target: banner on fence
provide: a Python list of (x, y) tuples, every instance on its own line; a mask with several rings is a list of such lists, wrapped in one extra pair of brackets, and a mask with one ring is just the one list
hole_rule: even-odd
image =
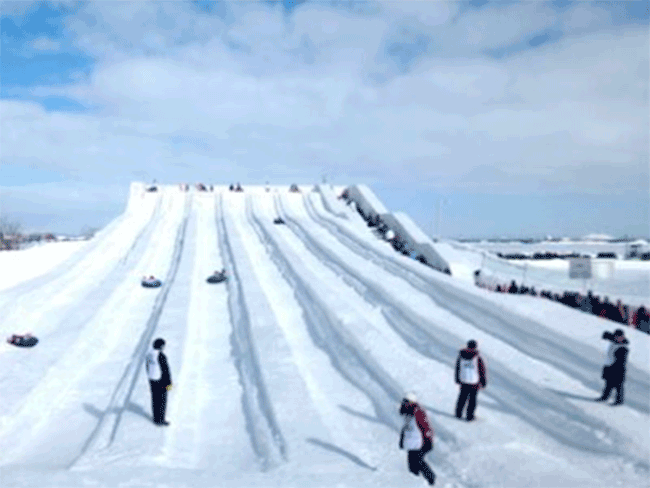
[(569, 261), (569, 278), (574, 279), (591, 279), (592, 273), (591, 262), (591, 258), (571, 258)]

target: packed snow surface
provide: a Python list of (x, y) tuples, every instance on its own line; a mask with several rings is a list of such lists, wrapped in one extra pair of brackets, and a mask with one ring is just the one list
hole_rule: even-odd
[[(408, 473), (405, 453), (397, 448), (401, 421), (396, 411), (404, 392), (415, 391), (435, 430), (434, 451), (426, 458), (438, 476), (436, 486), (451, 488), (524, 487), (648, 487), (650, 444), (650, 336), (625, 328), (630, 342), (625, 405), (616, 407), (592, 401), (600, 394), (606, 343), (600, 336), (616, 324), (543, 299), (491, 293), (465, 281), (438, 272), (397, 253), (357, 219), (342, 218), (327, 211), (320, 196), (305, 186), (299, 195), (282, 188), (247, 187), (239, 194), (218, 185), (212, 193), (161, 186), (157, 193), (145, 193), (143, 185), (133, 185), (127, 211), (94, 238), (65, 254), (57, 244), (11, 253), (20, 258), (20, 267), (3, 266), (0, 296), (0, 331), (4, 336), (28, 330), (41, 340), (32, 350), (0, 343), (0, 487), (13, 487), (366, 487), (421, 487), (426, 482)], [(488, 369), (488, 387), (478, 394), (477, 422), (467, 423), (453, 417), (457, 392), (453, 374), (457, 354), (470, 338), (477, 340)], [(155, 337), (164, 337), (173, 380), (167, 408), (168, 428), (152, 424), (149, 389), (142, 360)], [(207, 276), (224, 267), (230, 279), (216, 286), (205, 283)], [(155, 275), (164, 285), (154, 290), (139, 286), (142, 276)], [(279, 215), (287, 224), (272, 224)]]
[(87, 241), (60, 241), (40, 244), (20, 251), (10, 251), (0, 252), (0, 290), (4, 290), (34, 278), (40, 278), (61, 264), (86, 245)]

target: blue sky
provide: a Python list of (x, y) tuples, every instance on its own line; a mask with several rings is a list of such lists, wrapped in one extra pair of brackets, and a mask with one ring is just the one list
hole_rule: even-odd
[(0, 211), (27, 229), (75, 233), (87, 226), (103, 226), (123, 210), (130, 180), (259, 184), (319, 181), (324, 173), (335, 184), (367, 183), (390, 209), (408, 212), (427, 232), (436, 232), (435, 207), (445, 198), (440, 231), (446, 236), (464, 237), (582, 235), (594, 232), (649, 236), (649, 2), (531, 1), (408, 2), (292, 1), (209, 2), (204, 0), (163, 2), (2, 1), (0, 77)]

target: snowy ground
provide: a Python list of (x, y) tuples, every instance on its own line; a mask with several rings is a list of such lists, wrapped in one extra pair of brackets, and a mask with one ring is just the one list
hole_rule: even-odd
[[(650, 470), (650, 336), (626, 329), (631, 345), (624, 407), (593, 403), (602, 386), (600, 375), (605, 343), (599, 337), (614, 324), (558, 304), (529, 297), (493, 294), (397, 254), (355, 218), (345, 219), (328, 213), (317, 193), (289, 194), (286, 187), (250, 188), (239, 194), (217, 186), (214, 193), (181, 192), (175, 187), (162, 187), (158, 193), (144, 193), (142, 185), (134, 185), (126, 213), (67, 257), (52, 250), (49, 268), (25, 257), (20, 272), (4, 273), (0, 293), (1, 335), (29, 330), (42, 340), (33, 350), (0, 344), (0, 487), (164, 486), (172, 487), (418, 487), (426, 484), (406, 471), (406, 454), (398, 449), (398, 401), (407, 390), (417, 392), (436, 430), (435, 450), (428, 457), (442, 487), (647, 487)], [(452, 374), (457, 352), (470, 338), (477, 339), (488, 368), (488, 388), (479, 394), (478, 421), (468, 425), (452, 416), (457, 390)], [(167, 429), (152, 425), (143, 356), (152, 338), (165, 337), (174, 385), (169, 397)], [(224, 266), (231, 277), (225, 284), (207, 285), (206, 276)], [(144, 290), (138, 283), (143, 274), (160, 276), (163, 287)], [(271, 224), (281, 214), (287, 225)]]
[(41, 244), (19, 251), (12, 251), (0, 252), (0, 290), (4, 290), (33, 278), (42, 276), (67, 260), (70, 256), (79, 251), (86, 245), (88, 241), (62, 241)]
[[(461, 263), (468, 270), (481, 269), (483, 276), (496, 283), (509, 284), (512, 279), (519, 285), (534, 286), (538, 291), (544, 289), (561, 294), (564, 291), (577, 291), (584, 293), (589, 290), (603, 298), (607, 296), (611, 302), (619, 299), (624, 303), (637, 307), (643, 305), (650, 306), (650, 262), (637, 260), (605, 259), (592, 259), (592, 279), (586, 280), (569, 278), (569, 261), (561, 259), (547, 260), (509, 260), (501, 259), (470, 244), (448, 243), (440, 245), (443, 249), (443, 255), (452, 262)], [(597, 244), (575, 244), (573, 248), (566, 244), (562, 251), (586, 252)], [(522, 252), (523, 244), (515, 249), (508, 248), (507, 252)], [(472, 273), (465, 273), (466, 282), (474, 279)], [(555, 250), (551, 247), (546, 247), (547, 250)]]

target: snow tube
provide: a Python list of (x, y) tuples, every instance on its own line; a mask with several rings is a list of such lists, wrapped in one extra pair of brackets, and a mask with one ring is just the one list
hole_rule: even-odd
[(152, 288), (156, 288), (161, 286), (161, 281), (156, 279), (157, 280), (149, 281), (143, 281), (142, 284), (143, 287)]
[(7, 342), (16, 346), (21, 347), (31, 347), (35, 346), (38, 342), (38, 338), (31, 336), (27, 337), (23, 336), (14, 336), (11, 338), (7, 339)]
[(224, 282), (226, 279), (226, 277), (222, 275), (213, 275), (209, 277), (208, 277), (206, 281), (211, 284)]

